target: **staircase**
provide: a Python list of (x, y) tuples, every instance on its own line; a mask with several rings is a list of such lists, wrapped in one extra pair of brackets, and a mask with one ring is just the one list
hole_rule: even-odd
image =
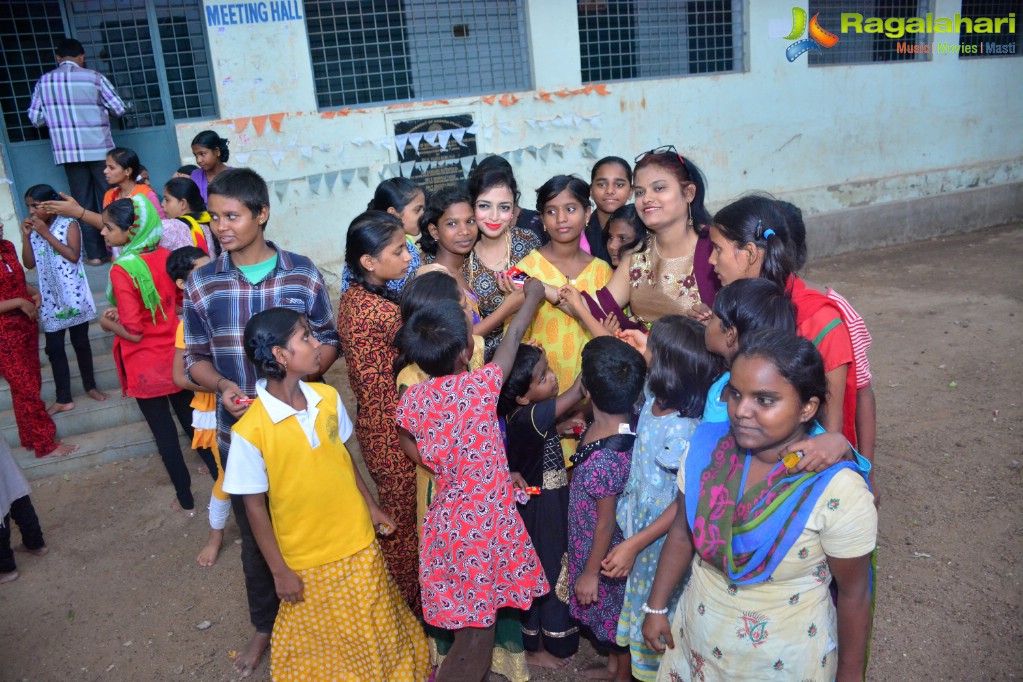
[[(12, 405), (10, 390), (6, 382), (0, 384), (0, 432), (29, 479), (70, 472), (107, 462), (158, 453), (153, 438), (134, 399), (121, 397), (121, 390), (112, 353), (114, 335), (101, 329), (97, 317), (91, 324), (89, 337), (92, 350), (97, 387), (110, 397), (105, 401), (95, 401), (84, 394), (76, 357), (69, 336), (65, 334), (65, 346), (69, 362), (74, 410), (54, 415), (58, 439), (79, 445), (79, 450), (68, 457), (50, 457), (37, 459), (32, 451), (21, 447)], [(85, 268), (99, 313), (109, 307), (105, 293), (109, 265)], [(52, 372), (44, 351), (45, 335), (39, 331), (39, 353), (42, 366), (42, 400), (50, 405), (56, 398)], [(190, 444), (179, 430), (183, 451), (188, 452)], [(34, 287), (36, 271), (28, 271), (26, 275)]]

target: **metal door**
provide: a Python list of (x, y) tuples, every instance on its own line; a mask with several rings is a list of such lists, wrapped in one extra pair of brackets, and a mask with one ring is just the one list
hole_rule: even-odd
[(0, 37), (5, 45), (0, 70), (0, 104), (3, 108), (5, 159), (14, 188), (14, 199), (20, 215), (23, 210), (20, 193), (33, 183), (46, 182), (66, 192), (66, 180), (62, 168), (54, 166), (47, 128), (34, 129), (26, 114), (36, 79), (55, 67), (54, 46), (62, 37), (73, 36), (83, 43), (86, 51), (86, 66), (106, 75), (129, 108), (124, 117), (112, 118), (114, 144), (134, 149), (149, 172), (157, 193), (179, 164), (183, 150), (178, 149), (173, 125), (184, 120), (217, 117), (210, 62), (207, 50), (201, 0), (43, 0), (7, 0), (0, 4)]

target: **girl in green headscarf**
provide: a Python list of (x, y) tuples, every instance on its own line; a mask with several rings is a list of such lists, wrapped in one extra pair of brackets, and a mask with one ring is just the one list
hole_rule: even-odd
[(193, 393), (180, 390), (174, 383), (172, 373), (175, 335), (178, 319), (175, 309), (177, 287), (165, 271), (169, 250), (159, 246), (162, 230), (159, 215), (150, 200), (142, 195), (112, 202), (102, 213), (102, 235), (108, 246), (122, 249), (111, 267), (107, 295), (112, 307), (100, 319), (101, 327), (116, 335), (113, 351), (124, 395), (135, 398), (152, 432), (162, 459), (175, 488), (176, 498), (172, 506), (192, 518), (195, 513), (188, 469), (185, 465), (172, 415), (172, 410), (190, 440), (192, 436), (190, 401)]

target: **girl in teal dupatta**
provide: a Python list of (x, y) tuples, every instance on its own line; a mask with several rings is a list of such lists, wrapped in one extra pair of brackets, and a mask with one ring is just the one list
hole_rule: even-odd
[[(702, 680), (773, 679), (846, 681), (863, 679), (870, 630), (872, 597), (871, 554), (876, 545), (877, 517), (866, 479), (869, 463), (844, 461), (817, 473), (791, 471), (782, 460), (797, 443), (821, 429), (814, 421), (828, 394), (821, 356), (810, 342), (787, 332), (770, 330), (753, 333), (742, 339), (725, 391), (730, 427), (720, 439), (694, 437), (679, 476), (679, 504), (687, 513), (678, 514), (665, 543), (647, 605), (643, 634), (649, 647), (665, 650), (657, 680)], [(665, 609), (667, 597), (691, 564), (692, 572), (670, 626)], [(838, 598), (833, 601), (828, 589), (834, 575)]]

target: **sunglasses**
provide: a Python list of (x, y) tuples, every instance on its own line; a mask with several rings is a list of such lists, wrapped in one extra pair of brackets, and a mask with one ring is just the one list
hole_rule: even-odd
[(642, 153), (635, 157), (634, 163), (638, 163), (647, 156), (668, 153), (674, 154), (683, 164), (685, 164), (685, 160), (681, 154), (677, 150), (674, 146), (669, 144)]

